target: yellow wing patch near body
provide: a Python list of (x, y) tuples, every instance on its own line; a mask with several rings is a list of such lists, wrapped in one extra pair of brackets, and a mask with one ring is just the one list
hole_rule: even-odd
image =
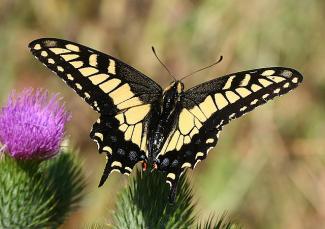
[(138, 146), (141, 150), (145, 151), (146, 149), (146, 143), (145, 132), (143, 122), (150, 110), (151, 105), (147, 104), (143, 104), (143, 105), (136, 106), (126, 109), (125, 111), (118, 114), (114, 117), (119, 121), (119, 130), (123, 131), (125, 140), (130, 141), (131, 141)]
[(198, 117), (198, 115), (201, 119), (203, 117), (200, 108), (190, 110), (183, 108), (180, 113), (178, 120), (178, 125), (175, 131), (170, 134), (170, 135), (164, 144), (161, 151), (158, 155), (162, 155), (169, 151), (173, 151), (174, 150), (179, 151), (182, 147), (185, 144), (189, 144), (194, 136), (194, 135), (198, 134), (200, 129), (202, 126), (204, 121), (200, 121)]

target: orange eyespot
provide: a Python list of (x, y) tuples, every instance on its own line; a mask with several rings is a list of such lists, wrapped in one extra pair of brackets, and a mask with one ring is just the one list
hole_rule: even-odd
[(142, 170), (145, 171), (147, 170), (147, 163), (143, 161), (142, 162)]

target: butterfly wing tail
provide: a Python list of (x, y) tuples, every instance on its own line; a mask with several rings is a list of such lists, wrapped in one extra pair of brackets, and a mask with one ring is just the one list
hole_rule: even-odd
[(102, 176), (99, 183), (98, 187), (101, 187), (106, 181), (108, 177), (112, 170), (111, 164), (108, 160), (107, 162), (104, 169)]

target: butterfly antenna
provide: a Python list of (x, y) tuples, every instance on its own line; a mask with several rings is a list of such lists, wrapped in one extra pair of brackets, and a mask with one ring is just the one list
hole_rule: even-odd
[(166, 66), (160, 59), (157, 55), (154, 47), (152, 45), (152, 50), (155, 56), (160, 63), (167, 71), (172, 78), (176, 81), (177, 81), (175, 77), (174, 77)]
[(224, 56), (220, 56), (219, 60), (208, 66), (204, 67), (189, 74), (181, 78), (180, 81), (181, 81), (189, 77), (190, 76), (191, 76), (201, 71), (211, 67), (215, 65), (216, 65), (222, 61), (223, 57)]

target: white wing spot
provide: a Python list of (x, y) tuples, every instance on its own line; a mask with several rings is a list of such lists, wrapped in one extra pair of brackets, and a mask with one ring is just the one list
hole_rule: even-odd
[(73, 78), (71, 74), (67, 74), (67, 78), (71, 81), (74, 80), (74, 76)]
[(214, 141), (214, 139), (212, 138), (210, 138), (206, 140), (206, 143), (213, 143)]
[(270, 94), (266, 93), (268, 94), (264, 94), (262, 97), (263, 99), (267, 99), (265, 98), (269, 97)]
[(188, 168), (186, 167), (190, 168), (191, 166), (192, 165), (188, 162), (186, 162), (182, 164), (181, 168)]
[(57, 66), (57, 70), (61, 72), (65, 71), (64, 70), (62, 66)]
[(132, 172), (132, 169), (129, 167), (125, 167), (125, 170), (129, 170), (127, 171)]
[(108, 146), (104, 146), (106, 147), (103, 147), (103, 151), (105, 151), (111, 154), (112, 154), (112, 148)]
[(250, 104), (253, 105), (257, 103), (258, 101), (258, 99), (253, 100)]
[(40, 50), (41, 48), (40, 44), (36, 44), (34, 47), (35, 50)]
[(118, 167), (122, 167), (122, 163), (118, 161), (114, 161), (111, 165), (112, 167), (117, 166)]
[(275, 92), (276, 94), (280, 92), (280, 89), (278, 88), (274, 90), (274, 94)]
[(42, 51), (41, 54), (41, 56), (45, 57), (49, 55), (48, 54), (46, 51)]
[(82, 90), (82, 86), (78, 83), (74, 84), (76, 85), (77, 89)]
[(240, 111), (245, 111), (247, 108), (247, 106), (242, 106), (244, 107), (240, 108)]
[(284, 84), (283, 87), (284, 88), (288, 88), (290, 85), (290, 83), (288, 82)]
[(49, 64), (54, 64), (56, 62), (51, 58), (49, 58), (48, 61)]
[(98, 132), (97, 131), (94, 135), (97, 137), (102, 141), (103, 141), (103, 134), (102, 134)]
[(90, 94), (86, 92), (84, 94), (85, 98), (89, 99), (90, 98)]
[(168, 173), (167, 177), (173, 180), (175, 180), (176, 176), (174, 173)]
[(229, 116), (230, 119), (231, 117), (231, 119), (235, 117), (235, 115), (237, 114), (233, 113)]
[(202, 152), (198, 152), (197, 154), (196, 152), (195, 160), (199, 157), (203, 157), (204, 155), (204, 153)]

